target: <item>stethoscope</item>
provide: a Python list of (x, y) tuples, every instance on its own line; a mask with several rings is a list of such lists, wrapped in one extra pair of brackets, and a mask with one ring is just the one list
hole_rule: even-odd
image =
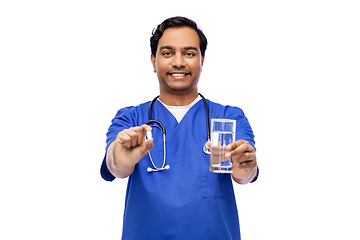
[[(154, 103), (154, 102), (160, 97), (158, 96), (154, 98), (150, 104), (149, 109), (149, 119), (151, 119), (144, 124), (146, 124), (150, 126), (159, 128), (161, 131), (163, 136), (164, 148), (164, 154), (163, 163), (161, 167), (161, 168), (156, 167), (156, 166), (153, 161), (151, 155), (149, 150), (148, 153), (153, 168), (149, 167), (147, 169), (148, 172), (154, 172), (161, 171), (167, 169), (171, 168), (170, 167), (169, 165), (165, 165), (166, 163), (166, 145), (165, 128), (161, 122), (157, 120), (152, 119), (152, 107)], [(207, 140), (210, 141), (210, 135), (209, 114), (209, 109), (208, 104), (206, 100), (202, 94), (198, 93), (199, 95), (202, 99), (205, 105), (206, 109), (206, 114), (207, 134)], [(205, 142), (203, 149), (204, 153), (209, 155), (210, 153), (210, 148), (208, 148)]]

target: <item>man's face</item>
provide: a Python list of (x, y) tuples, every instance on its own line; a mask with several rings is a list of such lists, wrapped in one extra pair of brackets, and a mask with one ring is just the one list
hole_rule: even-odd
[(193, 91), (197, 91), (197, 85), (200, 75), (204, 59), (201, 55), (200, 48), (200, 42), (198, 34), (194, 29), (186, 27), (179, 28), (170, 28), (165, 30), (162, 37), (160, 38), (157, 49), (156, 58), (151, 54), (151, 60), (153, 64), (155, 73), (157, 73), (160, 85), (160, 90), (170, 92), (168, 93), (177, 94), (188, 93)]

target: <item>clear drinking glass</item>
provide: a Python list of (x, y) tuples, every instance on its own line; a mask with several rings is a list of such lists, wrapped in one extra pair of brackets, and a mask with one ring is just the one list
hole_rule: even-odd
[(211, 143), (210, 166), (210, 171), (217, 173), (233, 173), (233, 166), (231, 158), (226, 160), (225, 155), (228, 151), (224, 148), (231, 143), (235, 142), (236, 120), (224, 119), (211, 119)]

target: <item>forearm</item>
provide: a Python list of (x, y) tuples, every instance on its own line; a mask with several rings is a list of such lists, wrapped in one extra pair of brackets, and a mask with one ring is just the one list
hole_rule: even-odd
[(233, 172), (232, 177), (233, 179), (236, 183), (244, 185), (249, 183), (256, 177), (258, 173), (257, 166), (249, 173), (249, 175), (247, 177), (243, 178), (237, 178), (236, 173)]
[(109, 146), (107, 150), (106, 159), (106, 163), (109, 170), (115, 177), (120, 178), (125, 178), (131, 175), (133, 171), (135, 166), (129, 167), (123, 167), (116, 164), (115, 164), (113, 152), (115, 142), (112, 142)]

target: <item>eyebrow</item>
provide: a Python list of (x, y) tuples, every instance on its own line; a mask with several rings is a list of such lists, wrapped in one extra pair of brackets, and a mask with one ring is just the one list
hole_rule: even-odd
[[(184, 47), (183, 50), (193, 50), (197, 52), (198, 54), (198, 49), (195, 47), (187, 46), (189, 47)], [(173, 47), (169, 46), (161, 46), (159, 50), (159, 51), (163, 51), (161, 50), (165, 49), (173, 50)]]
[(167, 49), (171, 50), (174, 49), (170, 46), (161, 46), (159, 50), (160, 51), (164, 50), (162, 49)]
[(198, 49), (195, 47), (185, 47), (184, 50), (193, 50), (197, 52), (198, 54)]

